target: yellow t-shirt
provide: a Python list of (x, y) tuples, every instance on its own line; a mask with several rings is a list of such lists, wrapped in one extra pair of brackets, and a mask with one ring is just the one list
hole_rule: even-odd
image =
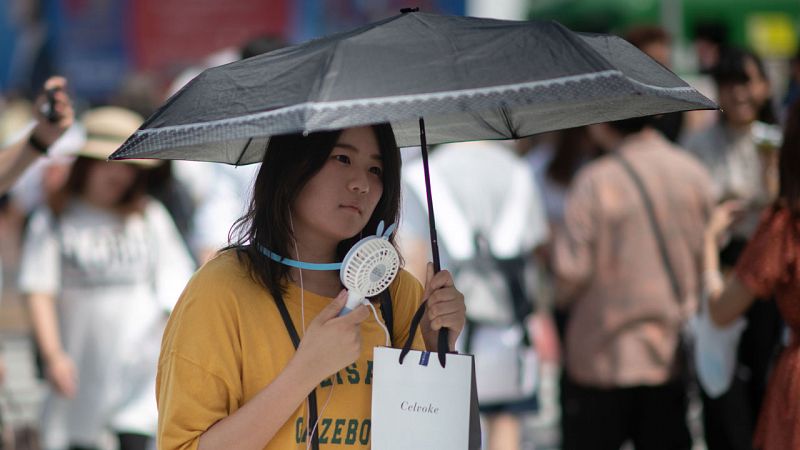
[[(198, 271), (187, 286), (169, 319), (162, 344), (157, 377), (157, 395), (159, 415), (158, 449), (196, 449), (201, 434), (218, 421), (236, 411), (275, 379), (296, 352), (273, 298), (262, 286), (254, 282), (245, 266), (231, 250), (215, 258)], [(320, 413), (318, 429), (321, 448), (368, 449), (370, 444), (373, 347), (385, 345), (385, 334), (372, 315), (361, 324), (362, 352), (358, 360), (321, 384), (316, 390), (318, 410), (322, 409), (334, 382), (335, 386), (329, 405)], [(390, 288), (393, 303), (394, 325), (393, 333), (395, 347), (407, 339), (411, 320), (420, 303), (423, 288), (409, 272), (401, 271)], [(264, 449), (306, 449), (304, 402)], [(284, 299), (298, 333), (302, 339), (300, 288), (290, 283)], [(332, 299), (304, 291), (306, 326)], [(414, 340), (414, 349), (425, 349), (419, 330)]]

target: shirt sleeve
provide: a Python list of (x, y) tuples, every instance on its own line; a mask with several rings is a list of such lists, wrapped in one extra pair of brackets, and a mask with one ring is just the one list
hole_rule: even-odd
[(53, 218), (49, 210), (41, 208), (34, 212), (27, 226), (22, 247), (22, 257), (20, 265), (19, 286), (20, 291), (26, 294), (36, 293), (55, 294), (60, 290), (61, 272), (61, 265), (59, 245)]
[(739, 279), (755, 297), (762, 298), (770, 297), (785, 271), (784, 262), (784, 251), (782, 247), (787, 232), (788, 220), (788, 215), (783, 211), (774, 212), (769, 210), (764, 216), (757, 230), (745, 248), (735, 267), (735, 274)]
[(166, 450), (196, 449), (201, 435), (217, 422), (230, 415), (241, 406), (242, 389), (241, 384), (241, 349), (238, 338), (240, 333), (236, 303), (236, 292), (231, 288), (229, 272), (220, 272), (213, 269), (199, 272), (190, 282), (171, 315), (164, 334), (156, 381), (156, 391), (158, 407), (158, 448)]
[(567, 197), (565, 208), (564, 226), (555, 233), (552, 258), (553, 269), (557, 277), (571, 286), (575, 287), (585, 284), (593, 273), (594, 249), (597, 231), (596, 226), (599, 220), (597, 210), (599, 200), (595, 194), (595, 190), (592, 181), (583, 172), (583, 176), (579, 176)]
[(156, 241), (155, 280), (155, 292), (157, 300), (164, 310), (171, 311), (195, 269), (194, 263), (172, 219), (162, 204), (154, 200), (148, 205), (146, 217), (149, 231), (155, 235), (151, 237)]
[(159, 375), (157, 385), (157, 396), (159, 407), (158, 448), (165, 450), (197, 449), (200, 437), (210, 426), (230, 414), (229, 405), (232, 401), (229, 397), (231, 391), (222, 378), (212, 374), (189, 359), (177, 353), (173, 352), (164, 357), (159, 367)]

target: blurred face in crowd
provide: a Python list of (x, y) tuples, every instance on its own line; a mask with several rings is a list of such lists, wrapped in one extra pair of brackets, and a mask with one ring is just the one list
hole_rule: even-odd
[(771, 95), (770, 90), (770, 83), (760, 71), (755, 61), (748, 57), (745, 61), (744, 67), (745, 71), (749, 78), (748, 86), (751, 91), (754, 100), (759, 108), (767, 101), (768, 101)]
[(89, 170), (88, 175), (83, 193), (83, 197), (90, 203), (96, 206), (110, 208), (114, 207), (119, 204), (123, 196), (133, 185), (136, 178), (138, 169), (130, 164), (117, 162), (94, 161)]
[(666, 67), (670, 67), (670, 56), (671, 56), (669, 44), (667, 42), (659, 41), (654, 41), (641, 47), (641, 50), (646, 54), (661, 64)]
[(701, 70), (706, 70), (715, 66), (719, 58), (719, 45), (713, 42), (705, 39), (698, 39), (694, 42), (699, 65)]
[(727, 82), (720, 85), (718, 89), (719, 93), (719, 105), (724, 112), (728, 124), (734, 127), (743, 127), (748, 126), (757, 119), (758, 108), (756, 100), (749, 82)]

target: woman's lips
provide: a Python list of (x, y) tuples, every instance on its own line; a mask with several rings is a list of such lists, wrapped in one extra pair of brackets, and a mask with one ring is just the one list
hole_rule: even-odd
[(363, 213), (362, 212), (361, 210), (358, 206), (350, 205), (341, 205), (340, 207), (344, 208), (344, 209), (352, 211), (358, 213), (359, 215)]

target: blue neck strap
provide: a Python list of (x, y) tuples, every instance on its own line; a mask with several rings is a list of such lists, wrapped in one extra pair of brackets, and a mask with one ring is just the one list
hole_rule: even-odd
[(283, 257), (267, 249), (259, 244), (258, 248), (261, 253), (273, 260), (281, 264), (296, 268), (308, 270), (327, 271), (340, 270), (342, 266), (342, 263), (311, 263), (294, 260), (289, 258)]

